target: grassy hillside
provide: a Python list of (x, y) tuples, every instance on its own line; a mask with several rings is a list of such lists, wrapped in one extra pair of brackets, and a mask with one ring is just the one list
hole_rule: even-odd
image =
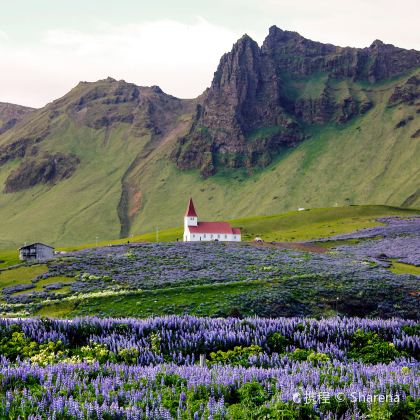
[[(378, 218), (389, 216), (411, 216), (420, 214), (420, 210), (404, 209), (386, 206), (349, 206), (345, 207), (308, 209), (303, 211), (297, 211), (268, 216), (260, 216), (231, 220), (233, 226), (241, 228), (243, 241), (253, 240), (257, 236), (261, 237), (266, 241), (293, 242), (308, 241), (351, 232), (362, 229), (380, 225)], [(116, 240), (92, 242), (63, 248), (67, 250), (74, 250), (99, 246), (105, 246), (109, 244), (118, 244), (141, 242), (162, 242), (182, 240), (183, 227), (160, 229), (147, 233)], [(0, 251), (0, 258), (4, 255)]]
[[(70, 246), (87, 243), (108, 242), (118, 237), (121, 231), (121, 213), (127, 221), (125, 228), (128, 237), (180, 226), (188, 197), (193, 195), (200, 218), (211, 220), (233, 220), (251, 216), (265, 216), (305, 208), (338, 207), (359, 204), (383, 204), (400, 207), (410, 197), (410, 208), (420, 208), (420, 196), (414, 195), (418, 189), (420, 150), (419, 139), (410, 137), (420, 126), (414, 107), (402, 104), (389, 109), (386, 104), (396, 85), (407, 79), (409, 75), (389, 82), (367, 86), (350, 82), (337, 84), (337, 96), (349, 89), (369, 98), (375, 106), (363, 116), (357, 117), (343, 125), (331, 125), (308, 128), (307, 132), (310, 137), (295, 148), (285, 149), (268, 168), (249, 171), (245, 169), (220, 169), (215, 176), (203, 180), (196, 170), (180, 171), (169, 158), (175, 141), (187, 129), (190, 114), (179, 114), (176, 126), (169, 128), (158, 142), (148, 128), (140, 129), (121, 121), (103, 129), (90, 127), (63, 111), (50, 125), (48, 136), (38, 147), (42, 150), (77, 154), (81, 161), (73, 176), (55, 185), (38, 185), (30, 189), (7, 194), (0, 193), (0, 248), (10, 249), (31, 241), (45, 241), (57, 246)], [(40, 129), (50, 117), (50, 112), (36, 111), (32, 120), (20, 125), (17, 132), (21, 136)], [(13, 160), (0, 167), (0, 185), (3, 185), (10, 172), (19, 165), (19, 160)], [(296, 235), (292, 227), (268, 238), (279, 240), (307, 239)], [(69, 98), (58, 101), (55, 107), (74, 101), (89, 84), (82, 84), (72, 91)], [(309, 80), (302, 94), (312, 96), (318, 82)], [(181, 237), (178, 231), (161, 234), (161, 239)], [(409, 116), (416, 117), (400, 128), (394, 127)], [(9, 131), (7, 135), (0, 138), (0, 144), (9, 142), (12, 135)], [(257, 225), (249, 231), (249, 237), (260, 232)], [(91, 118), (98, 117), (94, 106)]]
[[(277, 160), (264, 170), (254, 170), (251, 176), (245, 169), (235, 170), (220, 170), (215, 176), (204, 180), (194, 171), (180, 171), (164, 159), (161, 153), (136, 175), (133, 181), (142, 192), (142, 204), (138, 216), (133, 224), (132, 233), (150, 230), (157, 224), (166, 227), (177, 225), (189, 195), (193, 195), (200, 216), (206, 219), (234, 219), (245, 216), (274, 214), (299, 208), (328, 207), (352, 204), (385, 204), (399, 206), (418, 189), (420, 150), (420, 142), (410, 137), (420, 126), (418, 117), (402, 128), (394, 128), (399, 121), (413, 113), (412, 108), (404, 106), (392, 109), (386, 108), (386, 102), (393, 89), (395, 82), (370, 89), (369, 94), (376, 106), (366, 114), (343, 126), (331, 125), (310, 129), (311, 137), (295, 148), (286, 150)], [(412, 208), (420, 207), (420, 200), (412, 202)]]
[[(64, 121), (62, 126), (56, 133), (43, 147), (48, 147), (48, 150), (73, 152), (77, 150), (77, 154), (81, 157), (81, 163), (73, 176), (52, 187), (44, 185), (32, 188), (29, 194), (27, 190), (9, 194), (2, 194), (0, 205), (1, 220), (7, 220), (6, 224), (2, 223), (0, 243), (3, 247), (12, 244), (16, 245), (24, 242), (41, 241), (56, 243), (77, 243), (94, 240), (96, 236), (117, 238), (120, 230), (117, 209), (121, 194), (121, 180), (126, 169), (132, 161), (135, 154), (147, 142), (148, 137), (139, 138), (129, 135), (129, 128), (121, 125), (108, 133), (108, 139), (105, 143), (105, 130), (96, 130), (85, 127), (77, 127), (72, 123)], [(0, 183), (4, 178), (14, 164), (0, 170)]]

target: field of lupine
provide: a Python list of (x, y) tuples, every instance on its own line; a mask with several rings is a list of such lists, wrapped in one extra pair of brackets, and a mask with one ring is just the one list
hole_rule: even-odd
[[(71, 317), (89, 315), (112, 316), (147, 316), (171, 314), (188, 314), (204, 316), (330, 316), (336, 315), (417, 318), (419, 307), (420, 246), (420, 217), (402, 218), (395, 217), (382, 220), (384, 225), (317, 242), (318, 252), (310, 252), (284, 248), (279, 244), (272, 243), (259, 246), (249, 243), (235, 244), (213, 243), (147, 243), (118, 245), (87, 249), (67, 254), (51, 260), (48, 264), (27, 266), (0, 271), (0, 314), (11, 316), (25, 316), (34, 315)], [(388, 269), (398, 260), (403, 267), (409, 267), (414, 274), (397, 274)]]
[(367, 258), (380, 265), (387, 267), (390, 259), (396, 259), (400, 262), (417, 266), (420, 266), (420, 217), (410, 218), (389, 217), (377, 219), (385, 225), (365, 229), (351, 233), (332, 237), (323, 241), (346, 240), (365, 240), (355, 246), (343, 246), (337, 247), (341, 251), (350, 253), (358, 258)]
[[(417, 322), (394, 318), (389, 320), (350, 318), (333, 318), (318, 320), (303, 318), (279, 318), (275, 319), (253, 318), (200, 318), (188, 316), (169, 316), (139, 320), (130, 318), (122, 319), (79, 318), (72, 320), (29, 319), (0, 321), (0, 418), (57, 419), (142, 419), (303, 419), (308, 418), (337, 419), (369, 418), (415, 419), (420, 409), (419, 359), (420, 355), (420, 326)], [(205, 363), (199, 363), (200, 355), (205, 355)]]
[[(0, 419), (214, 419), (415, 419), (420, 417), (420, 327), (419, 323), (420, 217), (403, 218), (393, 217), (380, 220), (384, 225), (308, 244), (307, 250), (289, 249), (284, 244), (162, 243), (127, 244), (88, 249), (59, 256), (46, 264), (27, 265), (0, 271), (0, 313), (11, 318), (0, 318)], [(42, 318), (43, 316), (66, 317), (71, 319)], [(399, 275), (393, 269), (399, 264)]]

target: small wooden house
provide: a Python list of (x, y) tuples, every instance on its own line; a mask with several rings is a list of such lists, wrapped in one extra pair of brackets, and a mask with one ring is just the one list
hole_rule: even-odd
[(41, 243), (31, 243), (33, 244), (26, 245), (20, 248), (19, 249), (19, 258), (24, 261), (29, 260), (34, 260), (41, 261), (53, 258), (54, 254), (54, 248), (48, 245)]

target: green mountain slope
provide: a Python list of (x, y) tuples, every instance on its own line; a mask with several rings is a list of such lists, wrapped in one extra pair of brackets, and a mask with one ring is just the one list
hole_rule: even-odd
[[(205, 126), (200, 128), (200, 118), (211, 122), (220, 117), (217, 107), (209, 111), (208, 90), (195, 100), (180, 100), (164, 93), (157, 87), (143, 87), (110, 78), (93, 83), (82, 82), (66, 95), (41, 109), (28, 113), (0, 136), (0, 247), (9, 249), (29, 241), (45, 241), (59, 247), (108, 240), (181, 225), (187, 199), (193, 195), (201, 219), (238, 219), (250, 216), (263, 216), (304, 208), (344, 206), (352, 204), (375, 204), (420, 208), (420, 68), (413, 68), (410, 60), (410, 71), (371, 82), (340, 74), (334, 76), (318, 71), (304, 75), (277, 74), (284, 97), (270, 99), (281, 102), (279, 113), (282, 125), (271, 126), (265, 121), (264, 98), (260, 98), (249, 109), (258, 111), (258, 118), (236, 145), (234, 137), (235, 122), (230, 121), (230, 137), (218, 127), (224, 121), (219, 119), (212, 129), (219, 137), (215, 140), (207, 137)], [(224, 149), (222, 161), (217, 161), (220, 152), (213, 155), (214, 172), (203, 173), (198, 166), (207, 161), (206, 146)], [(246, 164), (229, 152), (231, 146), (246, 148), (252, 158), (255, 149), (259, 153), (254, 165)], [(299, 125), (298, 142), (270, 143), (277, 135), (286, 136), (296, 129)], [(264, 146), (270, 147), (270, 160), (264, 160)], [(174, 153), (182, 157), (184, 166), (174, 158)], [(397, 54), (412, 54), (397, 48)], [(325, 47), (311, 44), (312, 50)], [(357, 50), (350, 50), (351, 54), (363, 54)], [(199, 154), (201, 164), (194, 165)], [(246, 68), (239, 73), (246, 76)], [(293, 121), (287, 119), (293, 112)]]
[[(42, 179), (31, 188), (8, 193), (2, 192), (0, 196), (0, 215), (1, 225), (0, 246), (9, 248), (25, 241), (45, 241), (55, 243), (71, 244), (92, 241), (97, 236), (101, 238), (115, 238), (120, 235), (121, 223), (118, 210), (124, 189), (124, 174), (135, 161), (147, 155), (152, 142), (158, 144), (166, 138), (167, 123), (162, 118), (157, 125), (152, 121), (153, 113), (149, 108), (159, 106), (155, 102), (164, 101), (166, 115), (178, 124), (177, 130), (182, 128), (176, 117), (188, 108), (179, 100), (164, 94), (160, 91), (150, 92), (154, 88), (142, 88), (109, 79), (91, 84), (82, 83), (63, 98), (36, 112), (36, 116), (21, 123), (13, 133), (1, 137), (5, 148), (9, 144), (16, 145), (15, 150), (26, 139), (30, 140), (24, 157), (11, 155), (0, 168), (0, 185), (7, 185), (7, 179), (23, 165), (36, 164), (47, 155), (53, 157), (57, 154), (78, 156), (80, 161), (74, 173), (69, 178), (54, 182)], [(121, 105), (107, 104), (114, 101), (112, 93), (127, 88), (140, 90), (141, 101), (123, 102), (121, 91), (115, 96), (127, 109), (121, 109)], [(106, 116), (117, 119), (110, 124), (102, 120)], [(38, 172), (28, 174), (36, 180)], [(134, 121), (130, 119), (131, 112), (136, 115)], [(85, 102), (86, 106), (79, 110), (80, 104)], [(99, 104), (92, 96), (101, 98)], [(161, 131), (157, 137), (155, 130)]]
[[(344, 125), (328, 125), (310, 129), (311, 137), (293, 149), (286, 149), (268, 168), (252, 170), (252, 176), (247, 169), (230, 169), (222, 168), (212, 177), (203, 180), (197, 170), (181, 171), (158, 155), (144, 170), (144, 176), (136, 177), (135, 181), (144, 195), (140, 214), (133, 226), (133, 232), (152, 229), (155, 224), (168, 227), (179, 224), (189, 193), (193, 196), (200, 215), (204, 218), (231, 219), (254, 215), (268, 215), (300, 208), (341, 206), (348, 204), (384, 204), (400, 206), (419, 188), (420, 163), (420, 141), (410, 137), (420, 126), (418, 119), (411, 121), (406, 126), (396, 129), (398, 122), (413, 114), (411, 107), (402, 105), (397, 108), (388, 109), (386, 102), (395, 87), (395, 82), (372, 89), (370, 95), (377, 105), (366, 114)], [(413, 208), (420, 207), (420, 197), (410, 203)]]

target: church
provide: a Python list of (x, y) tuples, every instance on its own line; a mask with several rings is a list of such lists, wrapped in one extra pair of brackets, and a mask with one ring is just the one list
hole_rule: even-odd
[(241, 242), (241, 233), (239, 228), (232, 228), (230, 224), (226, 222), (199, 222), (197, 214), (195, 210), (192, 198), (190, 198), (184, 218), (184, 234), (183, 238), (184, 242), (215, 241), (224, 241)]

